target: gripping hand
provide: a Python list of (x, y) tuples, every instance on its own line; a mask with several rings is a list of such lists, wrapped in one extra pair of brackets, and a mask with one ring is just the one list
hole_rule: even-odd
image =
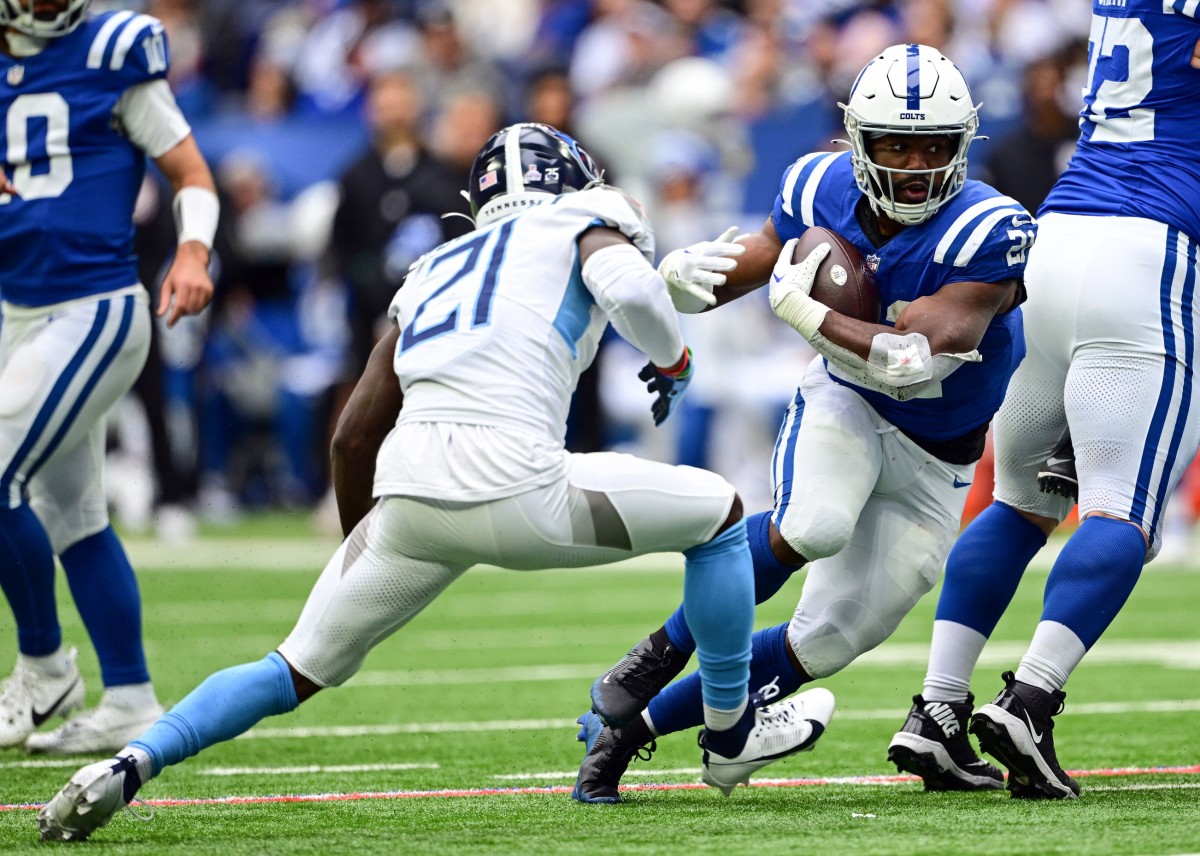
[(829, 309), (823, 304), (810, 297), (817, 270), (831, 250), (830, 243), (821, 243), (801, 262), (793, 264), (792, 259), (798, 239), (793, 238), (785, 243), (772, 272), (769, 290), (769, 299), (774, 313), (808, 339), (815, 335)]
[(745, 246), (733, 240), (739, 229), (735, 226), (728, 229), (714, 241), (700, 242), (672, 252), (665, 256), (659, 266), (659, 271), (668, 285), (672, 300), (677, 310), (686, 314), (693, 314), (716, 304), (716, 298), (713, 293), (715, 287), (725, 284), (727, 278), (723, 272), (733, 270), (737, 264), (736, 258), (745, 252)]
[(655, 426), (659, 426), (667, 419), (677, 406), (693, 376), (692, 363), (692, 353), (690, 348), (685, 348), (684, 358), (681, 362), (682, 366), (674, 372), (669, 372), (649, 362), (639, 372), (638, 378), (647, 382), (647, 391), (657, 395), (651, 408)]

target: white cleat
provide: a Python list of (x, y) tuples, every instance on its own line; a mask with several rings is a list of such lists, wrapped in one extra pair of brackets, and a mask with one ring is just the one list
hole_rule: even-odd
[(77, 771), (66, 785), (38, 812), (37, 819), (42, 841), (84, 841), (94, 831), (106, 825), (118, 811), (127, 806), (141, 784), (132, 757), (112, 758), (86, 766)]
[(72, 755), (85, 754), (111, 754), (117, 752), (146, 731), (164, 712), (163, 708), (156, 704), (149, 708), (132, 709), (118, 706), (103, 700), (97, 707), (83, 712), (52, 731), (46, 733), (32, 734), (25, 740), (24, 749), (31, 754)]
[(721, 756), (706, 746), (703, 738), (702, 780), (708, 785), (719, 789), (725, 796), (729, 796), (738, 784), (748, 784), (751, 774), (774, 761), (792, 754), (812, 749), (832, 718), (835, 706), (834, 695), (824, 687), (805, 691), (787, 700), (764, 707), (748, 709), (747, 714), (755, 717), (755, 722), (741, 752), (733, 757)]
[(83, 705), (85, 694), (84, 683), (76, 665), (77, 650), (73, 647), (67, 652), (68, 666), (66, 673), (60, 677), (49, 676), (19, 656), (13, 672), (0, 686), (0, 747), (18, 746), (39, 727), (51, 718), (65, 716)]

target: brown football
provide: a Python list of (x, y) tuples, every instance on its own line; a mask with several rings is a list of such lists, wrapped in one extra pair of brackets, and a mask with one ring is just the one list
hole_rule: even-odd
[(794, 250), (792, 263), (801, 263), (819, 244), (827, 242), (831, 244), (831, 251), (819, 266), (810, 294), (817, 301), (846, 316), (871, 323), (880, 323), (880, 299), (872, 273), (866, 269), (863, 256), (849, 241), (831, 230), (815, 226), (809, 228), (801, 235)]

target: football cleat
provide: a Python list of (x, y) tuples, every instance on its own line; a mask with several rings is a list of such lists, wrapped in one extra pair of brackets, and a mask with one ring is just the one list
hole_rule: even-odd
[(164, 712), (162, 707), (157, 705), (147, 709), (128, 709), (102, 700), (98, 706), (79, 714), (54, 730), (46, 733), (31, 734), (24, 742), (26, 752), (37, 754), (68, 755), (81, 754), (111, 754), (117, 752), (146, 731)]
[(649, 760), (657, 747), (653, 736), (640, 716), (625, 729), (616, 730), (603, 724), (599, 716), (590, 711), (576, 720), (582, 727), (576, 739), (584, 743), (587, 750), (571, 795), (573, 799), (586, 803), (603, 803), (612, 804), (622, 802), (617, 787), (630, 762), (636, 759)]
[(72, 648), (67, 652), (68, 668), (62, 677), (48, 676), (19, 656), (13, 672), (0, 688), (0, 747), (17, 746), (24, 742), (35, 730), (52, 717), (62, 717), (81, 707), (85, 697), (85, 686), (76, 664), (77, 649)]
[(1046, 493), (1060, 495), (1073, 500), (1078, 499), (1078, 479), (1072, 442), (1069, 436), (1048, 459), (1037, 474), (1039, 491)]
[(614, 728), (623, 728), (636, 719), (654, 697), (682, 671), (691, 655), (681, 651), (672, 644), (664, 628), (660, 628), (632, 648), (626, 656), (594, 682), (591, 690), (592, 708), (606, 724)]
[(118, 811), (127, 806), (142, 785), (132, 755), (124, 758), (112, 758), (85, 766), (76, 772), (65, 786), (46, 804), (38, 811), (37, 820), (42, 839), (48, 841), (84, 841), (96, 830), (106, 825)]
[(726, 732), (700, 731), (699, 744), (702, 749), (702, 781), (729, 796), (738, 784), (748, 784), (751, 774), (774, 761), (795, 753), (811, 750), (833, 717), (835, 703), (833, 693), (823, 688), (815, 688), (769, 706), (761, 706), (761, 696), (753, 695), (744, 717), (752, 718), (748, 735), (740, 751), (727, 755), (716, 751)]
[(888, 748), (888, 760), (895, 764), (900, 772), (909, 772), (922, 778), (926, 791), (967, 791), (1000, 789), (1005, 785), (1002, 771), (978, 757), (967, 736), (967, 725), (975, 700), (969, 693), (966, 702), (927, 701), (920, 695), (913, 696), (913, 705), (901, 730), (895, 734)]
[(1011, 671), (1002, 674), (1006, 685), (993, 702), (982, 706), (971, 719), (970, 732), (978, 737), (981, 749), (999, 760), (1009, 771), (1009, 789), (1013, 798), (1044, 799), (1076, 799), (1080, 792), (1079, 784), (1059, 766), (1053, 743), (1053, 717), (1063, 710), (1065, 695), (1062, 691), (1048, 692), (1032, 685), (1017, 681)]

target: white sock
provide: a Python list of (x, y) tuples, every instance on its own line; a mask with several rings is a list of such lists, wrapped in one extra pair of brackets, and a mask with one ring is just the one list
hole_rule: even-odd
[(66, 648), (61, 645), (56, 651), (49, 655), (35, 656), (20, 655), (21, 659), (28, 665), (47, 677), (58, 678), (65, 676), (70, 668), (70, 659)]
[(640, 715), (650, 732), (655, 737), (660, 736), (654, 724), (649, 712), (648, 707), (642, 711)]
[(1031, 643), (1017, 670), (1015, 677), (1019, 681), (1033, 685), (1050, 692), (1062, 689), (1074, 669), (1082, 659), (1086, 652), (1085, 646), (1076, 634), (1063, 624), (1051, 621), (1040, 621)]
[(153, 777), (151, 758), (147, 752), (139, 748), (128, 745), (117, 753), (117, 757), (122, 758), (129, 756), (134, 758), (137, 772), (143, 785)]
[(126, 685), (106, 688), (101, 699), (101, 704), (128, 710), (147, 710), (159, 705), (151, 682)]
[(705, 726), (713, 731), (722, 731), (730, 729), (740, 720), (748, 705), (748, 700), (744, 700), (738, 708), (731, 710), (719, 710), (706, 704), (703, 709)]
[(936, 620), (934, 626), (928, 668), (923, 687), (923, 697), (928, 701), (963, 702), (968, 698), (971, 675), (988, 637), (965, 625), (947, 620)]

